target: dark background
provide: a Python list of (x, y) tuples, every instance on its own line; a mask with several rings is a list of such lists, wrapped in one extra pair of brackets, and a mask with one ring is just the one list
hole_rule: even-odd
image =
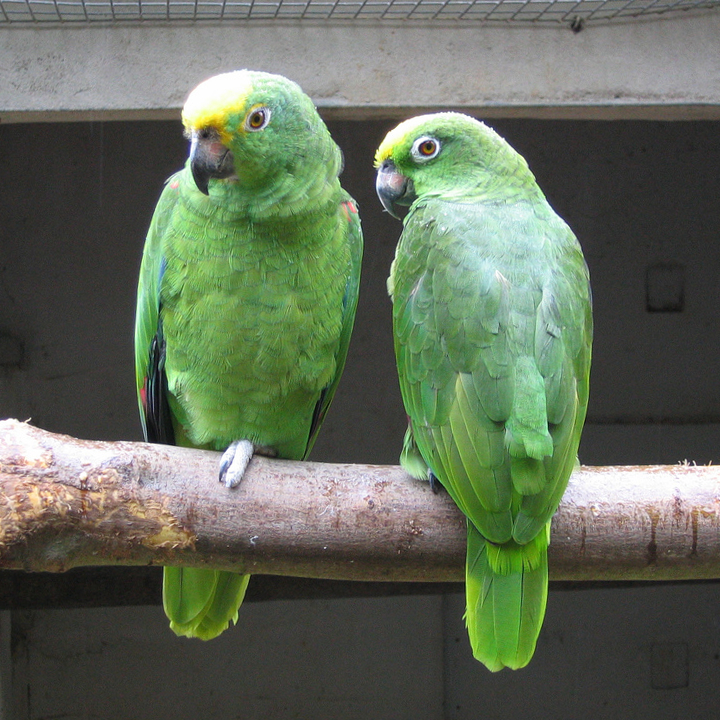
[[(240, 625), (209, 645), (174, 638), (159, 607), (159, 570), (116, 569), (51, 576), (0, 573), (1, 636), (12, 633), (12, 645), (0, 647), (0, 674), (16, 718), (306, 717), (311, 718), (558, 718), (687, 718), (712, 716), (720, 699), (720, 591), (714, 582), (649, 586), (554, 586), (535, 658), (527, 670), (491, 675), (471, 659), (462, 623), (463, 595), (421, 589), (423, 594), (365, 597), (412, 590), (256, 578), (241, 616)], [(545, 121), (520, 119), (489, 122), (527, 159), (551, 203), (575, 231), (585, 251), (593, 284), (596, 328), (590, 406), (580, 456), (585, 465), (709, 462), (717, 460), (720, 431), (720, 241), (720, 122)], [(0, 126), (0, 416), (27, 419), (46, 429), (92, 439), (141, 439), (135, 398), (132, 344), (136, 277), (146, 230), (164, 179), (183, 163), (187, 150), (179, 122), (103, 122)], [(386, 279), (401, 225), (382, 212), (374, 193), (373, 152), (393, 122), (329, 122), (347, 160), (343, 183), (359, 202), (365, 237), (365, 256), (357, 321), (344, 378), (312, 456), (315, 460), (396, 464), (405, 423), (394, 370)]]

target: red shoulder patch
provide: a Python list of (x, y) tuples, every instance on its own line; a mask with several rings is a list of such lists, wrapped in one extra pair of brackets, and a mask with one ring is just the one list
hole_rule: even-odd
[(140, 393), (141, 403), (146, 412), (147, 410), (147, 383), (148, 379), (147, 376), (144, 379), (142, 387), (140, 389)]
[(351, 201), (345, 201), (342, 203), (342, 207), (345, 213), (347, 221), (351, 221), (351, 214), (357, 214), (358, 212), (356, 205)]

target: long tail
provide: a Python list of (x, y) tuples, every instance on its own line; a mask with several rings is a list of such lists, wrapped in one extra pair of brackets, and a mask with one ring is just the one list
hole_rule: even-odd
[(468, 544), (466, 570), (466, 590), (467, 606), (465, 618), (474, 657), (492, 671), (498, 671), (505, 667), (516, 669), (526, 666), (533, 655), (545, 613), (548, 581), (547, 549), (549, 541), (549, 523), (546, 532), (542, 532), (526, 545), (511, 543), (499, 546), (488, 543), (471, 522), (468, 522)]
[(250, 576), (230, 572), (199, 568), (165, 567), (163, 582), (163, 605), (172, 630), (179, 636), (196, 637), (205, 640), (213, 639), (223, 632), (229, 625), (230, 621), (237, 623), (238, 610), (244, 598)]

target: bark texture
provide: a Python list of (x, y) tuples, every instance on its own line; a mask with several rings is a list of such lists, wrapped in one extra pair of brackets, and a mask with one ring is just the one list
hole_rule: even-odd
[[(299, 462), (254, 458), (240, 487), (229, 491), (217, 481), (218, 453), (130, 442), (91, 442), (46, 432), (14, 420), (0, 421), (0, 568), (58, 572), (81, 566), (138, 565), (204, 565), (243, 572), (339, 580), (435, 582), (461, 581), (464, 573), (465, 521), (446, 493), (433, 494), (427, 485), (411, 479), (399, 467)], [(642, 467), (584, 467), (575, 472), (553, 523), (549, 562), (551, 580), (676, 580), (720, 578), (720, 468), (678, 465)]]

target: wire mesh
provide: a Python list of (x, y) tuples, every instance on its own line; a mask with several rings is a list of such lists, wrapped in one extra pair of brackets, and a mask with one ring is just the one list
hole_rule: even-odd
[(141, 21), (200, 21), (274, 19), (353, 20), (434, 20), (556, 22), (562, 23), (634, 17), (685, 10), (720, 7), (720, 0), (0, 0), (0, 24)]

